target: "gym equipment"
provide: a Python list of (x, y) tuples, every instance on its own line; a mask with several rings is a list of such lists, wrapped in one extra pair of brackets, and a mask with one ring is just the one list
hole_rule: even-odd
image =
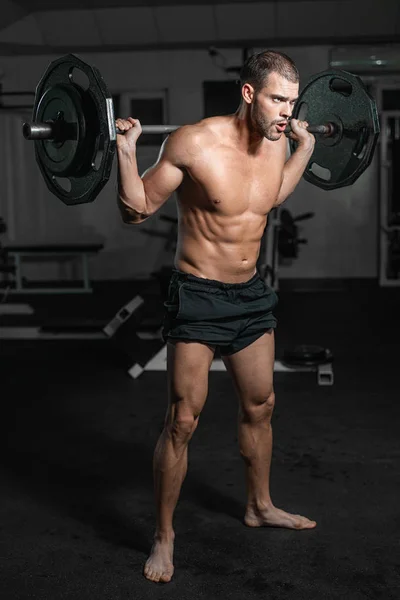
[(315, 371), (317, 374), (317, 383), (322, 386), (333, 385), (334, 381), (334, 376), (332, 364), (333, 360), (333, 353), (327, 348), (315, 345), (307, 345), (303, 344), (284, 351), (282, 360), (280, 362), (280, 371)]
[(49, 190), (67, 204), (91, 202), (98, 194), (109, 179), (115, 150), (116, 139), (112, 101), (100, 72), (75, 56), (71, 55), (52, 62), (39, 82), (36, 91), (33, 112), (33, 124), (23, 124), (23, 135), (33, 140), (36, 135), (35, 150), (36, 160)]
[[(51, 63), (37, 86), (32, 118), (32, 122), (23, 124), (23, 134), (26, 139), (34, 141), (36, 158), (47, 185), (51, 192), (66, 204), (71, 205), (93, 201), (108, 180), (115, 152), (117, 133), (112, 99), (98, 69), (89, 65), (73, 54), (69, 54)], [(312, 123), (307, 130), (320, 136), (305, 175), (308, 181), (327, 190), (352, 184), (371, 162), (379, 131), (379, 125), (375, 103), (358, 77), (343, 71), (328, 71), (313, 77), (301, 95), (295, 109), (295, 117), (304, 118), (303, 113), (307, 113), (307, 120)], [(180, 127), (171, 125), (143, 126), (142, 133), (168, 133)], [(315, 164), (328, 174), (323, 177), (313, 171)], [(291, 141), (292, 151), (297, 146)]]
[[(8, 254), (7, 250), (3, 245), (0, 238), (0, 274), (6, 274), (6, 279), (9, 274), (15, 275), (16, 269), (15, 265), (10, 263)], [(0, 235), (7, 232), (7, 224), (1, 216), (0, 219)], [(8, 294), (10, 287), (8, 284), (7, 290)]]
[[(90, 279), (89, 266), (89, 257), (103, 250), (103, 243), (93, 243), (46, 244), (8, 244), (4, 249), (7, 255), (8, 260), (13, 266), (15, 277), (10, 293), (17, 294), (62, 294), (71, 293), (76, 294), (87, 293), (91, 293), (93, 290)], [(46, 261), (52, 262), (56, 261), (64, 265), (68, 262), (72, 266), (80, 263), (80, 279), (81, 285), (64, 285), (56, 281), (52, 284), (45, 286), (41, 285), (40, 282), (31, 281), (27, 281), (23, 274), (23, 263), (24, 259), (41, 262)]]
[(123, 306), (107, 324), (103, 327), (103, 331), (105, 335), (109, 338), (113, 337), (118, 330), (131, 316), (144, 302), (143, 298), (139, 294)]
[(289, 350), (284, 350), (283, 363), (289, 366), (314, 366), (327, 363), (331, 363), (333, 359), (332, 353), (329, 349), (314, 345), (305, 345), (303, 344)]
[(280, 222), (278, 230), (278, 250), (280, 258), (287, 258), (294, 259), (298, 257), (299, 245), (302, 244), (307, 244), (307, 239), (303, 238), (299, 238), (299, 232), (296, 222), (313, 218), (315, 213), (311, 212), (301, 214), (295, 217), (294, 218), (288, 209), (280, 209)]
[(400, 232), (398, 229), (394, 229), (387, 232), (387, 252), (386, 273), (386, 277), (389, 279), (395, 280), (399, 279), (400, 273)]
[[(293, 117), (310, 122), (319, 122), (323, 119), (333, 124), (333, 131), (329, 134), (321, 136), (315, 145), (315, 149), (303, 175), (307, 181), (326, 190), (335, 189), (353, 184), (371, 163), (380, 131), (379, 121), (376, 104), (359, 76), (344, 71), (328, 70), (313, 76), (301, 93), (293, 111)], [(296, 150), (297, 142), (290, 140), (291, 151)]]

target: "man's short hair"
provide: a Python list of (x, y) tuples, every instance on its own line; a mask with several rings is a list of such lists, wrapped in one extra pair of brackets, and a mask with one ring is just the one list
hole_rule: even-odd
[(257, 92), (266, 85), (269, 73), (275, 72), (289, 81), (296, 84), (299, 80), (299, 73), (295, 64), (291, 58), (285, 54), (274, 50), (268, 50), (254, 54), (247, 59), (242, 68), (240, 74), (240, 82), (242, 87), (246, 83), (250, 83)]

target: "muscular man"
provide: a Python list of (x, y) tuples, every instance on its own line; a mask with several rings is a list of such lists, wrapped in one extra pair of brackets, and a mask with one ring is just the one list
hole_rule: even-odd
[(163, 145), (157, 162), (140, 177), (136, 161), (136, 142), (141, 132), (140, 122), (132, 118), (117, 120), (115, 125), (126, 133), (117, 136), (119, 171), (119, 203), (124, 223), (140, 223), (155, 213), (176, 190), (179, 214), (177, 251), (167, 300), (163, 334), (168, 346), (168, 390), (169, 402), (163, 431), (156, 446), (153, 462), (157, 520), (153, 546), (143, 572), (149, 580), (167, 582), (173, 575), (173, 548), (174, 544), (173, 515), (187, 470), (188, 444), (197, 426), (208, 392), (208, 374), (217, 346), (228, 371), (232, 376), (239, 399), (238, 438), (246, 469), (248, 499), (244, 521), (249, 527), (274, 526), (300, 530), (313, 528), (317, 523), (303, 516), (290, 514), (274, 506), (268, 489), (272, 448), (271, 419), (275, 400), (273, 387), (275, 307), (277, 299), (273, 290), (267, 287), (255, 269), (268, 214), (294, 191), (312, 154), (315, 140), (306, 129), (307, 123), (291, 119), (292, 135), (298, 142), (297, 150), (287, 160), (287, 141), (284, 132), (298, 95), (299, 77), (293, 61), (285, 55), (274, 51), (266, 51), (250, 57), (241, 71), (241, 104), (234, 115), (207, 118), (195, 124), (181, 127), (169, 136)]

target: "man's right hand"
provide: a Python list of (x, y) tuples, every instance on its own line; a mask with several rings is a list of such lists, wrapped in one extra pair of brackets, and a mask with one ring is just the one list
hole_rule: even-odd
[(126, 119), (122, 119), (118, 118), (115, 123), (116, 127), (120, 130), (126, 132), (123, 134), (117, 134), (117, 147), (120, 149), (135, 149), (137, 140), (141, 134), (142, 130), (141, 125), (139, 120), (129, 117)]

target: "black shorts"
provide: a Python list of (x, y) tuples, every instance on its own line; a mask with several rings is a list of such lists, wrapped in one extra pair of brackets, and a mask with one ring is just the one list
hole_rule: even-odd
[(272, 312), (277, 305), (278, 299), (273, 289), (267, 286), (257, 273), (247, 282), (233, 284), (201, 278), (173, 269), (168, 291), (167, 299), (164, 303), (165, 313), (162, 333), (164, 341), (198, 341), (214, 347), (218, 347), (221, 355), (228, 355), (239, 351), (249, 345), (270, 329), (276, 327), (277, 321)]

